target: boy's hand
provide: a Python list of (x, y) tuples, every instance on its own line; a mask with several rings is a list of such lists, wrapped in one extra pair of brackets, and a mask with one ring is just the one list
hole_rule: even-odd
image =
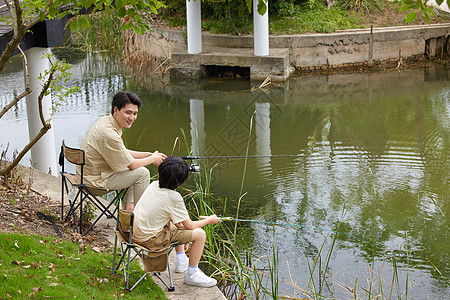
[(208, 224), (216, 224), (220, 222), (220, 219), (214, 214), (215, 215), (207, 216), (200, 216), (200, 219), (206, 219), (208, 220)]
[(183, 224), (184, 223), (181, 222), (173, 224), (179, 229), (181, 230), (185, 230), (186, 229)]

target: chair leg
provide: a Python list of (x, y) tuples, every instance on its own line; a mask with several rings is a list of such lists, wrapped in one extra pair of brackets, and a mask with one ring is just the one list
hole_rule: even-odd
[(116, 270), (116, 265), (115, 261), (116, 261), (117, 243), (118, 237), (117, 238), (117, 233), (115, 233), (114, 249), (113, 256), (112, 273), (113, 274), (115, 274)]
[[(89, 228), (83, 233), (82, 232), (82, 236), (85, 236), (94, 226), (101, 218), (103, 215), (107, 215), (107, 211), (109, 212), (110, 207), (114, 204), (113, 200), (109, 205), (104, 208), (104, 209), (100, 214), (93, 222)], [(115, 216), (111, 216), (113, 217), (108, 217), (111, 218), (115, 218)]]
[(128, 289), (131, 291), (148, 275), (149, 274), (145, 272), (132, 287)]
[(127, 247), (127, 260), (126, 277), (126, 289), (129, 289), (129, 279), (130, 275), (129, 273), (131, 258), (130, 260), (131, 252), (131, 248), (129, 247)]
[(155, 275), (167, 288), (169, 292), (175, 291), (175, 286), (174, 288), (172, 277), (170, 273), (169, 275), (170, 281), (170, 285), (168, 285), (162, 277), (161, 277), (159, 272), (157, 273), (153, 273), (153, 275)]
[[(175, 287), (174, 287), (172, 274), (170, 266), (169, 260), (167, 261), (167, 265), (169, 280), (169, 284), (166, 283), (164, 279), (160, 276), (160, 272), (153, 273), (167, 288), (169, 292), (175, 291)], [(173, 244), (169, 247), (168, 252), (168, 257), (174, 248), (174, 247), (178, 245), (179, 244)]]
[[(124, 190), (116, 191), (116, 196), (112, 199), (110, 203), (106, 206), (102, 203), (91, 193), (90, 194), (85, 196), (85, 198), (88, 198), (101, 212), (92, 223), (90, 227), (83, 233), (82, 230), (80, 232), (84, 237), (97, 223), (101, 218), (104, 214), (108, 219), (112, 218), (117, 219), (115, 215), (119, 208), (121, 200), (123, 202), (122, 198), (128, 189), (122, 189)], [(110, 209), (115, 203), (115, 207), (112, 213)]]
[[(63, 175), (61, 175), (62, 177), (61, 195), (61, 220), (63, 220), (64, 216), (64, 198), (65, 188), (64, 190), (65, 186), (65, 180)], [(67, 189), (66, 190), (67, 192)]]

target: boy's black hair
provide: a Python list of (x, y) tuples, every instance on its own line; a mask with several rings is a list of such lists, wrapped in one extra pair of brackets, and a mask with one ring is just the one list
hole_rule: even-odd
[(174, 190), (179, 186), (184, 183), (187, 179), (189, 174), (189, 168), (187, 164), (181, 157), (175, 156), (170, 156), (165, 159), (158, 167), (159, 179), (159, 184), (160, 188), (165, 188), (169, 189)]
[(142, 102), (137, 95), (131, 92), (119, 92), (113, 96), (111, 112), (111, 114), (114, 114), (114, 108), (117, 107), (119, 111), (120, 110), (126, 105), (130, 103), (131, 103), (138, 106), (138, 108), (140, 108), (142, 104)]

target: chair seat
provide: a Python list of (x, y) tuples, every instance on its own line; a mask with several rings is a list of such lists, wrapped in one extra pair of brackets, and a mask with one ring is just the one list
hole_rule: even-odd
[[(75, 174), (70, 173), (66, 172), (60, 172), (61, 176), (67, 177), (66, 178), (72, 186), (80, 186), (80, 181), (77, 175)], [(107, 189), (89, 186), (88, 185), (84, 185), (86, 189), (90, 191), (94, 196), (101, 196), (110, 192), (114, 192), (112, 191)]]

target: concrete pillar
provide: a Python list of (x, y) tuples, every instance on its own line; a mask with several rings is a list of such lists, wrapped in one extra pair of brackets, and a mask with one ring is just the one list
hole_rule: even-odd
[(205, 140), (206, 136), (205, 131), (204, 100), (190, 99), (190, 115), (191, 123), (190, 121), (191, 133), (191, 150), (193, 155), (196, 156), (203, 154), (205, 147)]
[[(30, 85), (32, 92), (26, 98), (29, 136), (30, 140), (35, 137), (42, 127), (42, 124), (39, 116), (38, 97), (44, 83), (37, 79), (41, 73), (50, 68), (49, 62), (47, 58), (43, 58), (44, 54), (49, 53), (50, 49), (34, 47), (25, 52), (27, 57)], [(32, 166), (39, 170), (57, 177), (57, 167), (54, 134), (53, 126), (31, 149)], [(52, 105), (51, 96), (44, 96), (42, 102), (44, 119), (47, 120), (51, 119)]]
[(253, 0), (253, 8), (254, 30), (254, 56), (269, 56), (269, 37), (268, 6), (269, 4), (267, 0), (266, 6), (267, 4), (267, 9), (264, 15), (260, 15), (257, 10), (258, 4), (258, 0)]
[(201, 24), (201, 0), (186, 0), (187, 27), (187, 38), (188, 54), (198, 54), (202, 52), (202, 47)]
[(256, 144), (256, 155), (263, 155), (268, 157), (257, 157), (257, 164), (260, 169), (264, 170), (264, 175), (271, 175), (270, 161), (271, 162), (270, 154), (271, 156), (270, 135), (270, 103), (255, 103), (255, 108), (256, 112), (255, 117)]

